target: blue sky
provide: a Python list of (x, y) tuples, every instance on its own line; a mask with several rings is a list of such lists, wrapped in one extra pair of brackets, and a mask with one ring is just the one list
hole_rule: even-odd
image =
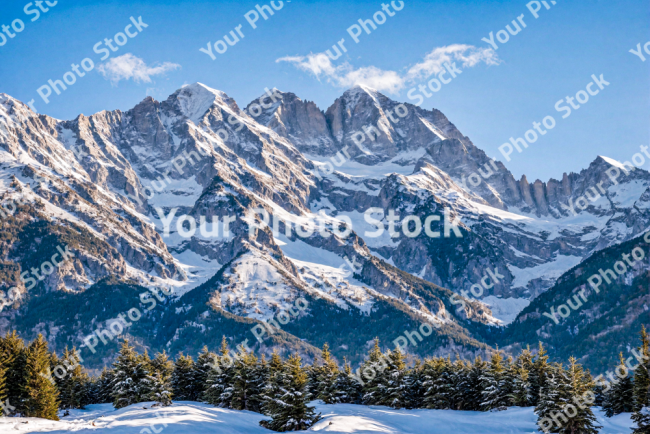
[[(149, 94), (161, 101), (182, 85), (199, 81), (229, 94), (243, 105), (262, 94), (265, 87), (291, 91), (325, 109), (354, 81), (367, 80), (369, 70), (377, 82), (394, 84), (382, 93), (398, 101), (416, 102), (407, 97), (408, 90), (434, 77), (408, 75), (413, 65), (422, 65), (426, 55), (438, 48), (458, 44), (470, 46), (463, 55), (486, 53), (490, 45), (480, 39), (502, 30), (522, 13), (527, 27), (491, 54), (496, 61), (462, 67), (462, 73), (421, 105), (441, 110), (468, 137), (491, 156), (506, 161), (497, 149), (511, 137), (521, 137), (533, 124), (552, 114), (558, 125), (520, 154), (514, 153), (507, 167), (518, 177), (525, 173), (529, 180), (558, 178), (565, 172), (582, 170), (599, 154), (625, 161), (650, 141), (650, 60), (643, 62), (628, 51), (650, 40), (650, 4), (645, 0), (603, 0), (557, 1), (548, 11), (543, 5), (536, 20), (526, 6), (529, 1), (404, 1), (404, 7), (370, 34), (363, 33), (356, 44), (346, 30), (360, 19), (370, 19), (381, 7), (382, 1), (285, 1), (283, 7), (267, 20), (259, 19), (254, 30), (243, 15), (262, 3), (241, 1), (60, 1), (33, 21), (23, 10), (29, 1), (4, 0), (0, 12), (0, 24), (10, 26), (15, 19), (23, 20), (24, 30), (0, 45), (0, 90), (28, 103), (32, 98), (38, 111), (60, 119), (71, 119), (82, 113), (87, 115), (106, 109), (128, 110)], [(565, 120), (554, 108), (557, 101), (586, 88), (592, 74), (603, 75), (610, 84)], [(335, 72), (316, 75), (296, 62), (276, 61), (285, 57), (301, 58), (323, 52), (344, 37), (348, 52), (330, 63)], [(96, 67), (46, 104), (36, 91), (49, 80), (59, 80), (77, 63), (89, 57)], [(149, 25), (104, 61), (93, 50), (95, 44), (124, 30), (133, 15)], [(214, 60), (199, 49), (222, 38), (239, 25), (245, 37)], [(34, 3), (27, 10), (38, 9)]]

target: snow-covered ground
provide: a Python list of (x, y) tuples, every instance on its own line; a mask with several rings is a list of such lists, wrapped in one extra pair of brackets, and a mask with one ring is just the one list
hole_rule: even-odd
[[(32, 418), (0, 418), (0, 433), (29, 432), (46, 432), (57, 433), (98, 431), (110, 434), (135, 433), (192, 434), (215, 433), (239, 433), (252, 434), (273, 432), (259, 426), (259, 421), (265, 417), (253, 412), (227, 410), (196, 402), (175, 402), (172, 406), (161, 409), (150, 408), (152, 403), (141, 403), (115, 411), (110, 404), (92, 405), (86, 410), (76, 410), (58, 422)], [(463, 434), (536, 434), (536, 417), (532, 408), (521, 408), (513, 407), (501, 412), (467, 412), (444, 410), (396, 410), (385, 407), (349, 405), (326, 405), (314, 402), (323, 419), (308, 431), (321, 431), (333, 433), (346, 433)], [(631, 434), (630, 414), (623, 414), (607, 419), (601, 411), (596, 411), (602, 434)]]

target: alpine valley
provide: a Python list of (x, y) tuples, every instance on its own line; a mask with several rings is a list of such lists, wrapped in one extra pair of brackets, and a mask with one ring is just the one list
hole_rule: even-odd
[[(80, 348), (86, 368), (99, 368), (112, 362), (117, 354), (118, 338), (90, 349), (83, 339), (98, 330), (109, 330), (112, 321), (136, 307), (143, 315), (122, 330), (142, 350), (197, 354), (204, 345), (216, 350), (224, 336), (235, 345), (244, 341), (257, 352), (297, 352), (311, 361), (326, 341), (337, 359), (358, 363), (377, 337), (384, 348), (395, 346), (392, 342), (426, 323), (435, 325), (433, 333), (405, 348), (412, 357), (484, 354), (497, 345), (509, 352), (544, 341), (552, 358), (564, 362), (571, 355), (597, 373), (616, 366), (619, 352), (634, 346), (640, 325), (650, 323), (650, 251), (642, 236), (650, 226), (650, 173), (642, 169), (628, 171), (618, 162), (600, 155), (584, 170), (544, 182), (515, 178), (502, 163), (491, 159), (440, 112), (394, 101), (363, 85), (348, 90), (323, 112), (314, 103), (275, 89), (244, 108), (224, 93), (199, 83), (181, 87), (162, 103), (148, 97), (129, 111), (106, 111), (65, 121), (35, 113), (24, 103), (0, 93), (0, 195), (4, 209), (0, 221), (0, 279), (4, 307), (0, 315), (0, 334), (13, 329), (30, 341), (41, 332), (58, 353), (67, 346)], [(610, 267), (638, 244), (647, 255), (597, 294), (591, 294), (580, 308), (556, 322), (543, 314), (584, 290), (590, 293), (587, 277)], [(400, 217), (439, 215), (432, 228), (443, 233), (446, 218), (459, 226), (447, 236), (371, 234), (377, 229), (363, 218), (369, 208), (383, 209), (385, 223), (391, 209)], [(182, 237), (175, 222), (165, 235), (163, 220), (172, 213), (191, 216), (196, 222), (229, 219), (229, 238), (198, 230), (190, 237)], [(256, 209), (301, 228), (316, 220), (329, 223), (305, 236), (271, 227), (248, 227), (263, 216)], [(258, 340), (251, 330), (282, 312), (298, 312), (281, 326)], [(60, 247), (72, 253), (49, 274), (33, 277)], [(467, 291), (491, 273), (500, 275), (478, 300)], [(570, 207), (585, 194), (592, 199), (584, 210)], [(353, 231), (345, 238), (330, 229), (347, 224)], [(616, 184), (606, 172), (614, 166), (621, 173)], [(294, 306), (299, 297), (307, 301), (307, 308), (297, 311)], [(173, 295), (164, 296), (161, 289), (173, 288)]]

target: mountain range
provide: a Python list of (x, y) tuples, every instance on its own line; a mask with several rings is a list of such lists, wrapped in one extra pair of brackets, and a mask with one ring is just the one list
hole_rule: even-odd
[[(545, 181), (516, 180), (503, 163), (488, 157), (441, 112), (394, 101), (370, 87), (357, 86), (346, 91), (325, 111), (289, 92), (269, 90), (244, 108), (223, 92), (197, 83), (182, 87), (160, 103), (149, 96), (129, 111), (105, 111), (64, 121), (34, 112), (24, 103), (0, 93), (0, 195), (5, 212), (0, 220), (0, 287), (6, 295), (0, 318), (0, 332), (16, 329), (29, 340), (41, 332), (58, 352), (66, 346), (80, 346), (88, 367), (98, 368), (115, 358), (117, 338), (90, 350), (87, 336), (109, 329), (118, 316), (136, 307), (143, 315), (121, 331), (139, 346), (154, 351), (197, 353), (205, 344), (215, 350), (223, 336), (265, 353), (295, 351), (312, 360), (326, 341), (337, 358), (358, 362), (377, 336), (385, 346), (428, 323), (436, 327), (431, 335), (411, 340), (406, 350), (414, 356), (458, 354), (466, 358), (499, 348), (510, 349), (543, 340), (561, 358), (572, 354), (593, 370), (615, 366), (618, 352), (629, 350), (641, 323), (649, 324), (648, 258), (618, 277), (612, 288), (592, 296), (582, 309), (557, 323), (542, 314), (588, 286), (587, 278), (639, 243), (650, 224), (650, 173), (640, 168), (633, 171), (606, 156), (596, 156), (587, 169)], [(369, 223), (368, 212), (383, 210), (382, 224), (390, 226), (389, 211), (400, 218), (437, 216), (431, 228), (449, 236), (390, 234), (373, 235), (379, 225)], [(203, 230), (192, 231), (191, 222), (207, 222), (228, 220), (229, 236), (215, 236)], [(48, 273), (43, 265), (64, 245), (72, 253)], [(487, 277), (493, 277), (477, 299), (468, 291)], [(281, 223), (275, 228), (260, 223), (265, 214)], [(297, 299), (304, 299), (308, 308), (296, 312)], [(165, 221), (173, 214), (177, 217), (165, 233)], [(340, 237), (340, 228), (349, 228), (349, 235)], [(610, 176), (614, 169), (620, 174), (615, 183)], [(169, 287), (173, 295), (160, 295)]]

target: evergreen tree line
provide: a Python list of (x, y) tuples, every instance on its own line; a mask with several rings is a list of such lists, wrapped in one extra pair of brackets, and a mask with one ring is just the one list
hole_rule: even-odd
[[(305, 367), (297, 354), (284, 359), (274, 352), (268, 361), (263, 355), (259, 358), (242, 348), (235, 354), (229, 350), (225, 336), (218, 354), (211, 352), (205, 347), (195, 361), (191, 356), (181, 354), (172, 362), (163, 351), (151, 359), (147, 353), (140, 354), (125, 340), (111, 369), (106, 369), (96, 378), (89, 378), (78, 365), (68, 371), (62, 379), (49, 374), (62, 361), (47, 349), (47, 344), (41, 335), (27, 347), (15, 332), (0, 338), (0, 401), (9, 400), (15, 414), (57, 420), (58, 409), (82, 408), (88, 404), (111, 402), (117, 409), (143, 401), (154, 401), (163, 406), (171, 404), (171, 400), (205, 402), (219, 407), (258, 412), (272, 418), (261, 422), (263, 426), (276, 431), (306, 430), (320, 418), (307, 403), (317, 398), (328, 404), (345, 403), (412, 409), (418, 408), (475, 411), (495, 411), (511, 406), (534, 406), (540, 426), (547, 433), (598, 433), (591, 405), (601, 405), (608, 416), (632, 411), (637, 433), (650, 434), (650, 353), (646, 331), (642, 328), (639, 352), (645, 357), (633, 372), (608, 385), (597, 385), (591, 376), (572, 357), (566, 367), (558, 363), (550, 363), (541, 342), (535, 355), (528, 348), (515, 357), (504, 357), (498, 349), (487, 362), (478, 357), (473, 362), (457, 359), (435, 357), (416, 362), (414, 366), (408, 368), (404, 354), (398, 349), (382, 352), (377, 340), (356, 374), (347, 361), (341, 369), (331, 355), (327, 343), (323, 348), (321, 360)], [(63, 359), (74, 357), (74, 351), (65, 350)]]

